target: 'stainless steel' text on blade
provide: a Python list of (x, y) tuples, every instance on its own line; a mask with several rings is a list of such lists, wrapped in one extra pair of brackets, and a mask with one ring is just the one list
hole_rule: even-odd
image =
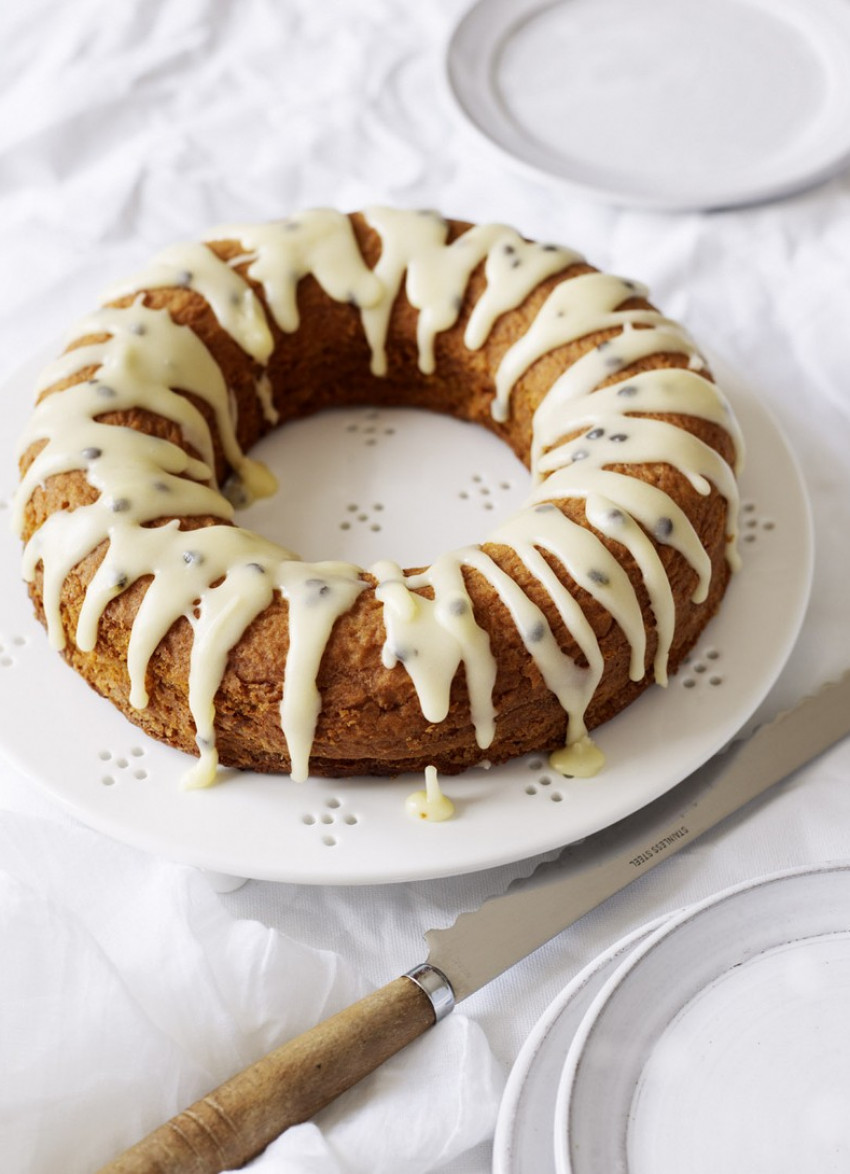
[(676, 787), (640, 811), (569, 849), (557, 867), (558, 879), (525, 882), (522, 888), (488, 901), (476, 911), (462, 914), (451, 927), (425, 933), (429, 949), (428, 961), (410, 975), (422, 982), (422, 969), (433, 968), (447, 979), (456, 1002), (467, 997), (663, 860), (667, 859), (830, 746), (850, 731), (850, 671), (836, 683), (829, 684), (717, 756)]

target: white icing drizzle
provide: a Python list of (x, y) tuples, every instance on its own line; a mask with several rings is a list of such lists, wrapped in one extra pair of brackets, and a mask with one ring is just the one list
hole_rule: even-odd
[[(623, 328), (622, 333), (584, 354), (557, 379), (536, 411), (533, 423), (534, 433), (531, 458), (532, 470), (535, 474), (542, 450), (550, 446), (564, 434), (562, 415), (566, 403), (570, 400), (589, 395), (617, 371), (651, 355), (664, 353), (686, 356), (693, 367), (701, 367), (703, 362), (694, 345), (680, 328), (653, 326), (635, 331), (630, 325)], [(665, 368), (665, 378), (675, 377), (676, 368), (670, 376)], [(716, 392), (712, 392), (711, 399), (717, 399)], [(736, 434), (736, 443), (740, 443), (740, 437)]]
[(321, 710), (321, 698), (316, 682), (320, 661), (335, 621), (350, 609), (365, 584), (360, 578), (359, 568), (343, 563), (299, 563), (288, 561), (282, 566), (278, 584), (289, 605), (289, 652), (287, 658), (281, 709), (282, 723), (292, 762), (291, 775), (297, 781), (303, 781), (309, 774), (309, 758), (317, 720)]
[[(647, 291), (619, 278), (592, 272), (557, 282), (524, 334), (506, 351), (496, 374), (493, 417), (507, 419), (513, 387), (536, 361), (564, 344), (605, 329), (619, 331), (556, 378), (534, 414), (531, 459), (532, 488), (526, 506), (498, 527), (483, 544), (449, 552), (415, 575), (386, 560), (368, 569), (384, 612), (383, 666), (409, 674), (426, 721), (440, 723), (449, 711), (451, 686), (462, 665), (477, 744), (484, 751), (496, 738), (496, 662), (474, 608), (466, 575), (484, 577), (504, 605), (529, 655), (567, 715), (567, 754), (558, 768), (590, 773), (601, 761), (587, 737), (584, 715), (604, 670), (602, 651), (583, 609), (553, 570), (544, 552), (611, 615), (630, 644), (630, 678), (643, 678), (648, 638), (635, 587), (603, 539), (628, 549), (645, 584), (655, 622), (654, 678), (664, 684), (675, 619), (672, 591), (655, 543), (678, 550), (695, 572), (694, 603), (708, 596), (711, 563), (689, 519), (664, 491), (611, 467), (649, 462), (669, 464), (702, 495), (715, 490), (728, 502), (730, 563), (735, 564), (734, 521), (738, 500), (734, 472), (714, 450), (688, 432), (646, 414), (679, 413), (722, 426), (732, 436), (738, 468), (743, 450), (736, 423), (721, 392), (700, 373), (705, 364), (686, 332), (653, 310), (618, 308)], [(83, 558), (97, 551), (102, 559), (86, 591), (74, 639), (83, 653), (95, 650), (101, 617), (108, 603), (143, 578), (147, 584), (130, 633), (128, 661), (131, 705), (147, 706), (149, 664), (167, 631), (181, 618), (192, 628), (188, 696), (200, 756), (187, 784), (206, 785), (216, 776), (215, 701), (233, 647), (277, 596), (289, 610), (289, 647), (282, 679), (281, 724), (296, 780), (306, 778), (322, 700), (315, 680), (333, 626), (369, 585), (365, 571), (348, 563), (304, 563), (295, 554), (232, 524), (233, 507), (215, 480), (213, 445), (205, 418), (181, 391), (209, 405), (240, 501), (274, 491), (272, 475), (242, 452), (236, 437), (234, 398), (210, 353), (190, 328), (175, 324), (166, 311), (147, 308), (140, 295), (130, 306), (104, 308), (78, 325), (71, 340), (80, 344), (48, 366), (38, 386), (42, 392), (85, 372), (85, 380), (40, 400), (18, 449), (43, 444), (19, 485), (14, 513), (20, 531), (27, 502), (48, 477), (80, 469), (97, 495), (91, 503), (51, 514), (25, 546), (23, 565), (28, 580), (42, 563), (44, 606), (50, 640), (59, 649), (66, 645), (60, 603), (64, 579)], [(402, 288), (418, 315), (419, 366), (426, 375), (435, 369), (435, 337), (457, 324), (472, 272), (483, 266), (484, 285), (464, 329), (467, 348), (482, 348), (500, 316), (522, 304), (540, 283), (582, 260), (570, 250), (529, 243), (505, 225), (476, 225), (448, 243), (448, 224), (435, 214), (372, 207), (365, 218), (382, 239), (375, 269), (366, 266), (348, 216), (322, 208), (264, 226), (228, 226), (208, 235), (208, 241), (236, 240), (241, 251), (226, 264), (205, 245), (172, 246), (129, 282), (110, 290), (112, 300), (165, 285), (190, 288), (206, 300), (224, 330), (261, 366), (270, 358), (274, 338), (262, 303), (236, 266), (261, 287), (274, 324), (287, 334), (298, 329), (297, 283), (310, 273), (331, 298), (358, 306), (376, 374), (387, 372), (387, 333), (394, 303)], [(582, 654), (584, 669), (562, 650), (545, 614), (487, 551), (509, 547), (548, 596)], [(173, 423), (196, 457), (164, 439), (102, 422), (103, 413), (140, 408)], [(686, 366), (656, 368), (608, 383), (620, 371), (651, 355), (680, 356)], [(259, 369), (253, 381), (266, 422), (279, 419), (269, 378)], [(571, 521), (552, 503), (581, 498), (590, 528)], [(205, 518), (202, 527), (183, 531), (176, 518)]]
[(311, 274), (330, 297), (338, 301), (349, 301), (361, 307), (375, 306), (384, 299), (384, 287), (380, 280), (365, 264), (348, 217), (333, 209), (316, 209), (303, 212), (297, 216), (266, 224), (252, 225), (222, 226), (207, 234), (207, 241), (238, 240), (246, 252), (234, 259), (234, 264), (250, 260), (247, 275), (262, 286), (273, 317), (280, 329), (288, 333), (296, 331), (300, 324), (296, 293), (298, 281)]
[[(406, 579), (398, 564), (382, 561), (369, 569), (377, 579), (376, 598), (385, 605), (383, 614), (386, 636), (382, 658), (385, 667), (392, 668), (401, 662), (409, 674), (416, 690), (423, 713), (429, 721), (439, 722), (445, 718), (449, 707), (451, 685), (460, 664), (465, 666), (472, 719), (478, 745), (483, 748), (490, 745), (495, 734), (495, 713), (491, 695), (495, 681), (495, 664), (486, 634), (477, 624), (461, 572), (464, 561), (462, 551), (456, 557), (440, 559), (423, 577)], [(413, 593), (412, 587), (432, 586), (435, 590), (435, 600)]]
[(631, 298), (645, 298), (648, 292), (644, 286), (605, 273), (589, 273), (561, 283), (554, 288), (527, 331), (509, 350), (504, 357), (496, 376), (496, 396), (492, 409), (494, 418), (503, 421), (508, 418), (510, 393), (517, 382), (536, 361), (556, 348), (593, 333), (614, 327), (674, 325), (655, 311), (634, 309), (618, 311), (617, 306)]
[[(79, 422), (81, 427), (106, 412), (127, 410), (139, 405), (178, 424), (185, 439), (210, 467), (200, 476), (213, 477), (214, 457), (210, 432), (202, 414), (183, 396), (174, 394), (172, 388), (191, 393), (206, 401), (213, 413), (223, 452), (248, 500), (273, 495), (278, 485), (268, 469), (242, 452), (235, 434), (235, 421), (228, 389), (220, 369), (192, 329), (176, 324), (165, 310), (149, 310), (139, 300), (126, 309), (106, 307), (80, 322), (72, 333), (71, 342), (106, 334), (106, 339), (71, 349), (46, 367), (37, 384), (39, 392), (90, 367), (98, 368), (96, 380), (41, 399), (18, 445), (18, 456), (35, 440), (47, 439), (50, 452), (40, 454), (38, 477), (45, 479), (40, 465), (55, 462), (52, 473), (78, 467), (79, 453), (68, 440), (69, 430)], [(111, 431), (103, 437), (116, 438), (120, 433)], [(92, 441), (82, 447), (100, 447)]]
[[(518, 307), (541, 282), (583, 260), (581, 254), (559, 246), (527, 242), (512, 229), (505, 229), (503, 234), (494, 241), (488, 254), (484, 271), (487, 283), (486, 289), (473, 308), (465, 331), (464, 342), (470, 349), (477, 350), (484, 345), (497, 319), (503, 314)], [(456, 244), (465, 239), (467, 232)]]
[(203, 243), (174, 244), (161, 251), (148, 265), (125, 282), (118, 283), (106, 291), (106, 301), (116, 301), (148, 289), (177, 287), (194, 290), (207, 301), (221, 325), (242, 348), (260, 364), (266, 363), (274, 347), (274, 340), (262, 306), (248, 283)]
[[(530, 569), (536, 568), (536, 577), (543, 579), (545, 562), (537, 552), (542, 549), (552, 553), (578, 585), (595, 597), (614, 618), (628, 639), (631, 649), (630, 675), (632, 680), (639, 680), (644, 674), (646, 636), (640, 605), (626, 572), (594, 533), (567, 518), (557, 508), (543, 508), (517, 513), (491, 535), (491, 540), (512, 547)], [(568, 609), (566, 589), (556, 590), (554, 576), (551, 582), (546, 575), (550, 593), (562, 612)]]
[(534, 245), (524, 241), (514, 230), (502, 225), (476, 225), (447, 245), (448, 225), (440, 215), (430, 212), (412, 214), (398, 209), (372, 208), (365, 213), (369, 223), (382, 237), (382, 252), (374, 271), (386, 289), (384, 301), (363, 311), (363, 325), (373, 351), (372, 369), (375, 374), (386, 375), (386, 335), (393, 305), (406, 273), (405, 291), (412, 306), (419, 311), (417, 333), (420, 369), (427, 375), (435, 371), (434, 340), (437, 333), (453, 328), (460, 314), (463, 295), (473, 270), (484, 260), (487, 289), (476, 305), (465, 334), (466, 345), (475, 350), (484, 344), (497, 317), (521, 304), (541, 280), (581, 259), (571, 250)]

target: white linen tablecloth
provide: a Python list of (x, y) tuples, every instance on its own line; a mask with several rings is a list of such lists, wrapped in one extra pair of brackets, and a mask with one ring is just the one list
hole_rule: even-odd
[[(657, 304), (685, 323), (711, 356), (762, 394), (799, 457), (813, 507), (816, 555), (812, 601), (797, 648), (761, 712), (766, 716), (850, 666), (850, 371), (846, 342), (850, 317), (850, 174), (782, 202), (712, 213), (665, 214), (615, 209), (515, 173), (462, 126), (441, 79), (446, 41), (463, 0), (412, 6), (400, 0), (126, 0), (8, 0), (0, 9), (0, 381), (97, 302), (101, 289), (159, 248), (221, 222), (264, 219), (318, 204), (353, 209), (377, 203), (435, 207), (453, 216), (510, 223), (528, 235), (573, 244), (598, 266), (646, 281)], [(217, 895), (195, 871), (112, 842), (60, 812), (11, 767), (0, 766), (0, 1152), (4, 1174), (83, 1174), (276, 1042), (422, 960), (422, 932), (504, 890), (528, 862), (460, 878), (349, 889), (251, 882), (233, 893)], [(521, 1045), (540, 1013), (579, 968), (618, 937), (654, 916), (766, 871), (850, 856), (850, 743), (839, 745), (746, 812), (665, 864), (462, 1005), (438, 1030), (311, 1124), (293, 1131), (256, 1162), (256, 1169), (290, 1174), (441, 1170), (466, 1174), (487, 1172), (500, 1090)]]

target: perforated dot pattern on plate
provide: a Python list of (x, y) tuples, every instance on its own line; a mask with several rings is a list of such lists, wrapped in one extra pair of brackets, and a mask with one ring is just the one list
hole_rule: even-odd
[(380, 532), (382, 528), (380, 516), (385, 508), (382, 502), (374, 502), (366, 507), (354, 502), (350, 502), (346, 507), (345, 516), (338, 526), (343, 531), (358, 527), (363, 527), (374, 533)]
[(507, 495), (516, 490), (517, 486), (514, 480), (505, 478), (494, 479), (481, 472), (477, 472), (471, 475), (470, 479), (458, 492), (458, 498), (462, 501), (478, 507), (486, 511), (494, 511), (503, 505)]
[[(528, 491), (529, 476), (509, 447), (485, 429), (422, 408), (338, 408), (296, 422), (262, 440), (252, 454), (267, 463), (279, 480), (280, 491), (273, 498), (261, 499), (240, 511), (240, 523), (310, 560), (339, 559), (367, 567), (386, 558), (408, 567), (426, 565), (445, 550), (479, 541), (495, 521), (519, 508)], [(467, 509), (459, 497), (459, 490), (466, 495)]]
[(749, 500), (742, 503), (740, 515), (740, 541), (752, 546), (762, 535), (767, 535), (776, 530), (776, 522), (771, 516), (762, 516), (756, 501)]
[(374, 447), (383, 440), (396, 435), (396, 428), (392, 425), (382, 421), (380, 409), (370, 409), (364, 413), (363, 422), (353, 421), (345, 425), (345, 432), (361, 441), (368, 447)]
[(699, 686), (707, 685), (715, 689), (724, 684), (724, 676), (721, 651), (714, 647), (709, 647), (704, 651), (696, 650), (684, 658), (679, 676), (682, 686), (687, 689), (693, 689)]
[(324, 800), (323, 804), (302, 814), (301, 823), (306, 827), (318, 831), (320, 843), (326, 847), (334, 847), (338, 844), (340, 836), (360, 823), (360, 817), (354, 812), (346, 808), (344, 801), (335, 795)]
[(535, 756), (527, 761), (526, 766), (534, 777), (531, 781), (526, 781), (524, 785), (524, 791), (527, 796), (547, 799), (554, 803), (563, 803), (564, 796), (557, 783), (561, 777), (549, 769), (547, 760), (539, 756)]
[(142, 746), (135, 744), (125, 751), (114, 751), (108, 748), (98, 749), (97, 756), (100, 765), (99, 782), (107, 787), (134, 781), (143, 782), (149, 777), (149, 771), (144, 761), (147, 753)]
[(19, 635), (12, 636), (0, 636), (0, 668), (8, 669), (15, 666), (22, 651), (28, 642), (26, 637)]

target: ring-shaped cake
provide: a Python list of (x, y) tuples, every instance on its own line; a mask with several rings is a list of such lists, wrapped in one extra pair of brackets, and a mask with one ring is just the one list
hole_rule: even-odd
[[(152, 736), (199, 756), (186, 781), (206, 785), (221, 764), (293, 776), (394, 775), (432, 765), (447, 774), (545, 749), (564, 773), (592, 773), (599, 761), (587, 732), (625, 708), (653, 681), (664, 684), (719, 606), (733, 568), (741, 439), (730, 409), (688, 333), (651, 307), (644, 286), (597, 271), (571, 249), (529, 241), (504, 225), (467, 225), (434, 214), (380, 207), (352, 215), (318, 208), (270, 224), (221, 228), (199, 243), (168, 248), (73, 330), (67, 351), (43, 373), (35, 412), (21, 441), (16, 521), (25, 544), (24, 575), (51, 642), (88, 683)], [(234, 523), (239, 504), (275, 491), (274, 478), (246, 453), (270, 429), (324, 408), (362, 404), (424, 407), (483, 425), (505, 440), (531, 470), (531, 488), (525, 506), (476, 544), (442, 554), (431, 566), (404, 569), (388, 559), (366, 568), (338, 561), (311, 563)], [(439, 452), (425, 455), (439, 471)]]

